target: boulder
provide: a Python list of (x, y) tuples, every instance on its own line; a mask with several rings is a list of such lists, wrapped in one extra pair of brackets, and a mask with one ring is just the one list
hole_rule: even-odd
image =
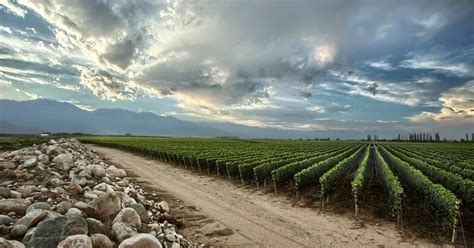
[(5, 215), (0, 215), (0, 225), (8, 225), (15, 222), (15, 220), (9, 216)]
[(16, 166), (15, 164), (8, 161), (0, 161), (0, 168), (1, 170), (6, 169), (8, 169), (13, 170), (17, 168), (17, 164)]
[(13, 240), (7, 240), (3, 238), (0, 238), (0, 247), (3, 248), (25, 248), (25, 246), (21, 243), (17, 241)]
[(96, 219), (92, 218), (87, 218), (86, 220), (88, 225), (88, 229), (89, 235), (93, 234), (102, 233), (106, 233), (107, 229), (105, 225), (100, 221)]
[(45, 154), (40, 154), (38, 157), (38, 161), (45, 165), (49, 163), (49, 156)]
[(83, 189), (82, 188), (79, 184), (75, 182), (71, 182), (69, 185), (68, 190), (69, 194), (73, 197), (77, 197), (78, 196), (82, 193)]
[(113, 243), (106, 235), (102, 234), (95, 234), (90, 237), (93, 247), (96, 248), (113, 248)]
[(146, 223), (150, 223), (151, 221), (150, 216), (149, 216), (147, 211), (143, 205), (139, 203), (134, 203), (136, 204), (132, 204), (128, 207), (135, 209), (135, 210), (138, 214), (140, 216), (141, 222)]
[(166, 201), (162, 201), (160, 202), (159, 202), (157, 206), (158, 206), (158, 208), (160, 211), (161, 212), (165, 213), (169, 212), (170, 208), (169, 210), (169, 205)]
[(116, 240), (120, 243), (121, 242), (124, 240), (129, 238), (137, 234), (138, 233), (136, 228), (133, 227), (122, 222), (117, 222), (112, 225), (112, 231)]
[(27, 208), (26, 212), (28, 213), (34, 210), (52, 210), (52, 208), (50, 204), (46, 202), (37, 202), (32, 204)]
[(5, 198), (10, 198), (11, 196), (11, 190), (9, 188), (5, 187), (0, 187), (0, 197)]
[(94, 209), (98, 216), (101, 221), (105, 221), (105, 222), (110, 220), (120, 211), (122, 202), (121, 201), (120, 197), (115, 193), (108, 193), (95, 199), (90, 202), (89, 205)]
[(36, 186), (32, 185), (26, 185), (19, 188), (18, 189), (19, 192), (22, 193), (22, 197), (26, 198), (30, 196), (35, 192), (39, 190), (38, 189)]
[(105, 176), (106, 176), (106, 172), (105, 168), (100, 165), (94, 164), (90, 166), (90, 168), (91, 172), (94, 177), (101, 178)]
[(74, 236), (69, 236), (58, 244), (57, 248), (93, 248), (93, 246), (91, 240), (88, 236), (84, 235), (72, 235)]
[(5, 200), (0, 200), (0, 213), (7, 213), (14, 212), (17, 214), (24, 215), (26, 212), (26, 210), (31, 203), (29, 200), (23, 199), (3, 199)]
[(67, 171), (74, 165), (74, 159), (72, 154), (70, 153), (62, 153), (64, 154), (60, 154), (55, 157), (54, 158), (52, 162), (53, 162), (59, 165), (60, 167), (60, 169)]
[(69, 208), (70, 209), (72, 207), (72, 203), (68, 201), (64, 201), (60, 202), (60, 203), (56, 205), (55, 209), (58, 213), (65, 214)]
[(37, 166), (38, 162), (38, 160), (35, 156), (34, 158), (31, 158), (27, 160), (23, 163), (23, 168), (27, 168), (25, 169), (31, 168)]
[(113, 223), (121, 222), (132, 227), (137, 228), (141, 226), (141, 221), (140, 217), (135, 209), (131, 208), (124, 208), (117, 214), (113, 221)]
[(146, 234), (142, 233), (143, 234), (137, 234), (132, 237), (125, 240), (119, 245), (119, 248), (162, 248), (162, 246), (160, 242), (154, 236), (150, 234)]
[(32, 227), (36, 226), (37, 224), (48, 216), (48, 212), (46, 210), (36, 209), (38, 210), (33, 210), (29, 212), (15, 223), (11, 231), (11, 236), (16, 237), (25, 235), (28, 230)]
[(109, 176), (113, 178), (117, 177), (122, 178), (122, 177), (126, 177), (127, 175), (125, 171), (126, 170), (116, 168), (115, 166), (111, 166), (105, 170), (107, 171), (106, 172)]

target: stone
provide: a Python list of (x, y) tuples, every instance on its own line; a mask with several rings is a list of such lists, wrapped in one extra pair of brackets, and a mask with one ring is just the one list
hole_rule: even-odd
[(60, 154), (55, 157), (54, 158), (52, 161), (53, 162), (59, 165), (60, 165), (60, 169), (67, 171), (74, 165), (74, 159), (72, 154), (70, 153), (63, 153), (65, 154)]
[(52, 210), (52, 208), (50, 204), (46, 202), (37, 202), (32, 204), (27, 208), (26, 212), (28, 213), (34, 210)]
[(90, 238), (92, 242), (93, 248), (113, 248), (114, 244), (113, 243), (106, 235), (102, 234), (95, 234), (90, 237)]
[(99, 196), (94, 193), (90, 191), (88, 191), (84, 193), (84, 197), (87, 199), (91, 199), (92, 200), (98, 197)]
[(90, 238), (88, 236), (84, 235), (71, 235), (73, 236), (68, 236), (67, 238), (63, 240), (58, 244), (57, 248), (93, 248), (92, 242)]
[(172, 242), (171, 248), (181, 248), (181, 245), (179, 243), (175, 242), (173, 244)]
[(116, 215), (113, 221), (113, 223), (121, 222), (126, 224), (132, 227), (137, 228), (141, 226), (141, 221), (140, 217), (135, 209), (131, 208), (124, 208)]
[(22, 236), (25, 235), (29, 228), (36, 226), (37, 224), (48, 216), (48, 212), (45, 210), (37, 209), (39, 210), (35, 210), (31, 211), (24, 216), (15, 223), (10, 234), (14, 237)]
[(64, 183), (65, 182), (60, 179), (56, 177), (55, 177), (51, 179), (50, 179), (49, 183), (54, 186), (60, 186), (64, 184)]
[(5, 213), (14, 212), (17, 214), (25, 215), (26, 211), (26, 210), (31, 203), (29, 200), (23, 199), (3, 199), (5, 200), (0, 200), (0, 213)]
[(101, 183), (97, 185), (94, 188), (94, 190), (97, 190), (105, 192), (110, 193), (114, 192), (113, 187), (105, 183)]
[(26, 186), (21, 186), (23, 187), (18, 188), (18, 191), (22, 193), (22, 197), (26, 198), (32, 195), (32, 193), (36, 192), (39, 189), (36, 186), (32, 185), (24, 185)]
[(108, 193), (95, 199), (90, 202), (89, 204), (95, 211), (98, 215), (99, 219), (106, 222), (110, 220), (120, 211), (121, 207), (121, 200), (119, 196), (115, 193)]
[(99, 233), (106, 233), (107, 229), (105, 225), (100, 221), (94, 218), (87, 218), (86, 220), (88, 225), (88, 229), (89, 235)]
[(3, 248), (25, 248), (25, 246), (21, 243), (17, 241), (13, 240), (7, 240), (3, 238), (0, 238), (0, 247)]
[(83, 189), (82, 188), (79, 184), (75, 182), (71, 182), (69, 185), (68, 190), (69, 194), (73, 197), (77, 197), (78, 196), (82, 193)]
[(82, 201), (78, 201), (74, 203), (73, 206), (73, 207), (77, 208), (81, 210), (87, 210), (85, 209), (90, 208), (90, 205)]
[(91, 172), (94, 177), (101, 178), (105, 176), (106, 176), (106, 172), (105, 168), (100, 165), (94, 164), (90, 166), (90, 168)]
[(16, 166), (15, 164), (8, 161), (1, 161), (0, 164), (0, 169), (5, 170), (3, 169), (8, 169), (13, 170), (17, 168), (17, 164)]
[(8, 225), (14, 222), (14, 219), (9, 216), (5, 215), (0, 215), (0, 225)]
[(45, 154), (40, 154), (38, 157), (38, 161), (45, 165), (49, 163), (49, 156)]
[(31, 158), (27, 160), (23, 163), (23, 168), (27, 168), (26, 169), (34, 167), (38, 164), (38, 160), (35, 156), (34, 158)]
[(141, 233), (142, 234), (137, 234), (132, 237), (125, 240), (119, 245), (119, 248), (162, 248), (162, 246), (160, 242), (153, 236), (154, 235)]
[(112, 231), (116, 239), (119, 243), (126, 239), (127, 239), (137, 234), (138, 233), (136, 228), (134, 228), (122, 222), (117, 222), (112, 225)]
[(159, 202), (157, 206), (159, 207), (157, 208), (161, 211), (159, 212), (163, 212), (165, 213), (169, 212), (170, 208), (169, 210), (169, 205), (166, 201), (163, 201)]
[(85, 186), (87, 183), (87, 178), (85, 176), (77, 175), (76, 174), (71, 172), (69, 176), (71, 179), (71, 181), (76, 183), (82, 186)]
[(139, 203), (134, 203), (136, 204), (132, 204), (128, 207), (135, 209), (139, 216), (140, 216), (141, 222), (146, 223), (150, 223), (151, 221), (150, 216), (149, 216), (147, 211), (143, 205)]
[(68, 201), (64, 201), (60, 202), (60, 203), (56, 205), (55, 209), (58, 213), (65, 214), (69, 208), (70, 209), (72, 207), (72, 203)]
[(115, 166), (110, 166), (110, 167), (106, 169), (107, 174), (111, 177), (115, 178), (116, 177), (123, 178), (121, 177), (126, 177), (127, 175), (125, 171), (126, 170), (116, 168)]
[(22, 198), (23, 194), (17, 191), (12, 190), (11, 192), (11, 196), (10, 196), (11, 198), (20, 199)]
[(11, 196), (11, 190), (9, 188), (5, 187), (0, 187), (0, 197), (5, 198), (10, 198)]
[(82, 214), (81, 210), (80, 210), (76, 208), (72, 208), (68, 209), (68, 210), (66, 214), (66, 216), (77, 215), (82, 216)]

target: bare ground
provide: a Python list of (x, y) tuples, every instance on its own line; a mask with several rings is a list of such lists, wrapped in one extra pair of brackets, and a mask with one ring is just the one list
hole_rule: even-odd
[(238, 183), (202, 174), (119, 150), (89, 145), (107, 159), (110, 163), (123, 168), (130, 174), (134, 176), (136, 181), (149, 191), (156, 193), (157, 199), (162, 199), (169, 202), (174, 212), (185, 224), (180, 232), (190, 239), (210, 246), (225, 247), (366, 247), (439, 247), (439, 245), (423, 239), (403, 239), (396, 227), (394, 222), (390, 222), (383, 219), (366, 222), (362, 224), (349, 216), (335, 214), (331, 211), (322, 212), (313, 207), (309, 207), (305, 204), (295, 204), (295, 201), (286, 195), (276, 195), (264, 189), (259, 189), (252, 186), (243, 186)]

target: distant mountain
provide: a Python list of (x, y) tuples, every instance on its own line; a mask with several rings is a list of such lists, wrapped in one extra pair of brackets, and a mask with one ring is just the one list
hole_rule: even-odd
[(41, 129), (19, 125), (15, 125), (5, 121), (0, 121), (0, 134), (36, 134), (44, 132)]
[(71, 104), (57, 101), (42, 99), (27, 101), (0, 100), (0, 133), (23, 133), (28, 134), (44, 132), (51, 132), (55, 133), (62, 132), (72, 133), (75, 132), (106, 135), (117, 135), (129, 133), (135, 135), (190, 136), (195, 136), (208, 137), (232, 135), (232, 134), (213, 127), (209, 127), (185, 121), (172, 117), (168, 117), (158, 116), (150, 112), (139, 113), (121, 109), (98, 109), (94, 111), (87, 111), (79, 108)]

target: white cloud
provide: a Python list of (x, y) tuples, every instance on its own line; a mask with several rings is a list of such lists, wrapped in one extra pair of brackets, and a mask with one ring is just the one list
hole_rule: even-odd
[(38, 99), (43, 97), (35, 93), (29, 92), (28, 92), (24, 91), (26, 92), (22, 92), (31, 99), (33, 100)]
[(389, 63), (385, 61), (368, 61), (364, 64), (366, 64), (371, 67), (382, 70), (389, 71), (395, 70), (395, 68)]
[(124, 82), (105, 71), (98, 69), (100, 68), (92, 67), (90, 68), (78, 67), (81, 73), (81, 84), (91, 90), (95, 96), (100, 97), (100, 98), (113, 101), (118, 100), (132, 100), (136, 98), (136, 91), (128, 86)]
[(374, 99), (380, 101), (396, 103), (411, 106), (416, 106), (430, 98), (438, 90), (435, 84), (430, 87), (425, 87), (425, 85), (412, 82), (397, 82), (395, 83), (372, 80), (361, 75), (355, 72), (344, 73), (336, 71), (330, 71), (330, 75), (336, 79), (342, 81), (342, 84), (326, 85), (329, 90), (334, 90), (342, 93), (362, 96)]
[(2, 6), (7, 10), (16, 15), (22, 17), (24, 17), (27, 12), (26, 10), (20, 7), (16, 4), (15, 4), (10, 0), (0, 0), (0, 7)]
[(474, 70), (468, 65), (464, 63), (450, 63), (441, 61), (444, 58), (429, 56), (416, 56), (413, 58), (405, 60), (400, 63), (400, 67), (408, 68), (413, 69), (422, 69), (433, 70), (449, 74), (456, 76), (470, 76), (474, 75)]
[(328, 45), (323, 45), (315, 48), (314, 51), (313, 57), (315, 61), (318, 68), (323, 68), (330, 64), (334, 61), (336, 53), (336, 50), (334, 46)]
[(8, 27), (2, 26), (0, 26), (0, 31), (5, 32), (11, 34), (12, 34), (12, 30)]
[(442, 107), (439, 113), (429, 112), (423, 112), (415, 116), (407, 117), (410, 121), (415, 122), (425, 122), (429, 121), (446, 122), (474, 123), (474, 80), (470, 80), (463, 85), (453, 88), (442, 94), (439, 100), (442, 104)]

